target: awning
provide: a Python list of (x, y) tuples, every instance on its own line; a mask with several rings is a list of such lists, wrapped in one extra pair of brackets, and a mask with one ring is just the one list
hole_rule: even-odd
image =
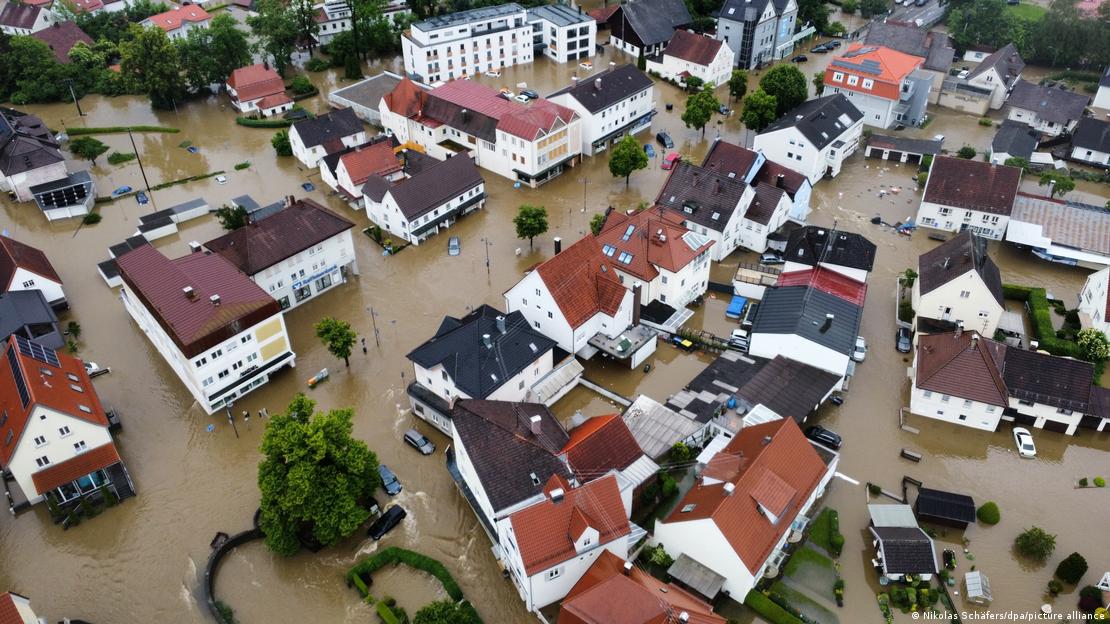
[(713, 600), (721, 590), (726, 579), (709, 568), (682, 553), (667, 571), (670, 576), (704, 596), (709, 600)]
[(576, 384), (585, 369), (577, 359), (571, 358), (542, 377), (530, 387), (532, 396), (537, 401), (547, 405), (549, 400), (553, 397), (558, 396), (565, 387), (570, 384)]

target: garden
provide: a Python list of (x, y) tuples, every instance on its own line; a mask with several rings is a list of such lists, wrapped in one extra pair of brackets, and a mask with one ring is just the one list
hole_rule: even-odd
[(1081, 329), (1077, 310), (1068, 310), (1062, 300), (1049, 299), (1044, 288), (1005, 284), (1003, 288), (1003, 298), (1024, 302), (1033, 330), (1033, 337), (1038, 343), (1038, 349), (1054, 355), (1089, 361), (1095, 367), (1094, 380), (1101, 379), (1107, 358), (1110, 354), (1110, 340), (1101, 332), (1095, 329)]
[[(348, 587), (355, 587), (364, 601), (373, 606), (383, 624), (445, 624), (481, 624), (482, 620), (475, 609), (465, 598), (461, 589), (448, 570), (439, 561), (417, 552), (397, 547), (389, 547), (372, 555), (353, 566), (347, 573)], [(406, 612), (392, 597), (384, 596), (380, 599), (374, 598), (369, 589), (373, 583), (373, 573), (386, 567), (398, 564), (403, 564), (432, 576), (440, 582), (449, 599), (432, 602), (420, 609), (411, 620)]]

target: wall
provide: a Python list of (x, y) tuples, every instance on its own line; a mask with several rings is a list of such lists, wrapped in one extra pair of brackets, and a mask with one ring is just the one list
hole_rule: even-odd
[(484, 514), (491, 526), (495, 521), (495, 511), (484, 489), (466, 449), (464, 442), (457, 434), (453, 432), (452, 441), (455, 452), (456, 464), (459, 471), (478, 503), (480, 513)]
[(663, 54), (661, 63), (650, 59), (647, 63), (647, 71), (660, 74), (664, 78), (684, 83), (686, 81), (679, 75), (685, 72), (700, 79), (705, 83), (712, 83), (718, 87), (726, 85), (731, 75), (734, 54), (728, 45), (722, 45), (713, 60), (707, 65), (701, 65), (674, 56)]
[(1110, 279), (1110, 269), (1104, 269), (1089, 276), (1086, 281), (1084, 287), (1079, 296), (1078, 309), (1090, 319), (1092, 326), (1100, 329), (1110, 337), (1110, 318), (1107, 314), (1108, 291)]
[(734, 599), (741, 602), (754, 585), (755, 578), (722, 534), (712, 519), (665, 523), (657, 520), (652, 543), (662, 544), (667, 553), (676, 559), (684, 554), (726, 578), (723, 588)]
[(557, 342), (560, 348), (572, 353), (577, 351), (572, 341), (578, 342), (576, 333), (566, 320), (537, 271), (533, 270), (505, 293), (506, 313), (520, 311), (532, 324), (533, 328)]
[[(443, 82), (515, 65), (531, 63), (533, 59), (532, 28), (527, 22), (527, 14), (522, 11), (490, 20), (475, 21), (470, 24), (459, 24), (450, 29), (439, 29), (426, 32), (413, 28), (401, 36), (405, 73), (416, 74), (422, 82), (430, 83)], [(501, 29), (489, 34), (473, 35), (473, 28), (484, 24)], [(506, 28), (506, 20), (511, 20), (515, 24)], [(452, 33), (451, 38), (445, 37), (445, 33)], [(452, 57), (447, 55), (448, 50), (452, 52)], [(465, 33), (458, 33), (463, 28)]]
[(990, 291), (977, 272), (970, 271), (925, 294), (920, 293), (920, 280), (915, 281), (913, 289), (913, 304), (916, 315), (962, 323), (965, 330), (974, 330), (986, 337), (992, 337), (1001, 317), (1003, 308), (992, 295)]
[[(922, 201), (917, 214), (917, 224), (921, 226), (952, 232), (959, 232), (964, 225), (978, 235), (994, 240), (1001, 240), (1009, 221), (1009, 215), (1000, 215), (940, 205), (935, 203)], [(948, 214), (941, 214), (946, 210)]]
[(837, 93), (842, 93), (863, 113), (862, 124), (884, 129), (891, 126), (895, 121), (893, 111), (895, 101), (868, 94), (857, 92), (847, 88), (840, 88), (834, 83), (826, 83), (821, 96), (825, 96)]
[[(319, 294), (342, 283), (341, 267), (348, 267), (351, 273), (358, 275), (351, 228), (316, 245), (259, 272), (251, 276), (252, 280), (282, 304), (283, 309), (291, 309)], [(307, 296), (298, 301), (294, 290), (298, 284), (308, 289)], [(320, 281), (325, 278), (330, 281), (330, 285), (322, 285)]]
[[(996, 110), (1000, 109), (1005, 102), (1008, 94), (1005, 84), (998, 72), (994, 67), (967, 81), (970, 85), (991, 91), (989, 103), (990, 108)], [(1020, 77), (1020, 74), (1013, 79), (1015, 84)]]
[[(32, 475), (36, 472), (71, 459), (81, 453), (74, 449), (73, 444), (83, 440), (86, 444), (86, 451), (113, 442), (108, 428), (38, 404), (33, 408), (20, 438), (16, 441), (18, 447), (5, 468), (9, 469), (30, 503), (34, 504), (41, 501), (43, 494), (35, 490)], [(67, 380), (56, 375), (52, 378), (59, 386), (58, 392), (74, 392), (68, 388)], [(51, 464), (42, 468), (38, 468), (35, 459), (46, 456)], [(42, 447), (36, 447), (33, 440), (40, 435), (48, 440)], [(65, 425), (71, 432), (63, 437), (58, 429)], [(88, 400), (90, 409), (94, 397), (89, 396)]]
[(52, 164), (9, 176), (5, 179), (5, 183), (1, 185), (4, 190), (13, 190), (16, 194), (16, 200), (22, 202), (33, 201), (34, 198), (30, 191), (30, 187), (64, 178), (68, 174), (65, 161)]
[(592, 58), (595, 53), (595, 42), (597, 30), (597, 22), (591, 18), (579, 23), (560, 27), (541, 19), (538, 23), (539, 32), (543, 32), (542, 39), (548, 44), (543, 51), (544, 55), (559, 63), (576, 62), (580, 59)]
[(50, 279), (29, 271), (19, 266), (15, 272), (7, 290), (12, 291), (40, 290), (47, 302), (52, 304), (57, 301), (66, 299), (61, 284)]
[(1063, 133), (1073, 131), (1079, 120), (1069, 120), (1064, 124), (1056, 123), (1042, 119), (1033, 112), (1011, 106), (1007, 118), (1024, 123), (1032, 127), (1039, 132), (1052, 137), (1058, 136)]
[[(630, 96), (595, 114), (590, 112), (576, 99), (567, 93), (552, 97), (551, 101), (572, 109), (579, 114), (581, 128), (582, 154), (593, 155), (608, 148), (608, 142), (595, 148), (593, 144), (601, 138), (646, 115), (654, 109), (654, 88), (650, 86), (648, 88)], [(637, 132), (650, 128), (650, 121), (625, 131)], [(611, 140), (620, 140), (619, 136)]]
[(1031, 405), (1021, 403), (1018, 399), (1011, 396), (1009, 400), (1010, 408), (1023, 415), (1033, 417), (1037, 419), (1033, 426), (1037, 428), (1044, 428), (1048, 422), (1062, 423), (1067, 426), (1065, 433), (1069, 435), (1074, 435), (1079, 423), (1082, 419), (1084, 413), (1077, 411), (1069, 414), (1063, 413), (1056, 407), (1040, 403), (1035, 403)]
[(850, 358), (849, 354), (842, 354), (797, 335), (789, 334), (751, 333), (749, 355), (772, 359), (780, 354), (795, 360), (833, 373), (843, 377), (847, 370)]
[(991, 431), (997, 430), (1003, 411), (1002, 407), (975, 401), (967, 401), (961, 398), (924, 390), (913, 384), (911, 388), (910, 411), (914, 414), (976, 429)]
[(1070, 156), (1074, 159), (1102, 166), (1110, 166), (1110, 153), (1078, 147), (1074, 147)]

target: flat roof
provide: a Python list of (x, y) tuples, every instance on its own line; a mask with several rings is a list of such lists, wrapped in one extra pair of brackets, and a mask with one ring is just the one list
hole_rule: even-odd
[(567, 6), (555, 4), (557, 5), (545, 5), (534, 8), (528, 9), (527, 13), (530, 19), (534, 17), (542, 19), (551, 22), (557, 26), (568, 26), (574, 24), (595, 21), (594, 18), (583, 12), (574, 10)]
[(432, 17), (413, 24), (413, 27), (423, 31), (439, 30), (469, 23), (508, 16), (525, 10), (521, 6), (515, 3), (509, 3), (503, 5), (479, 8)]

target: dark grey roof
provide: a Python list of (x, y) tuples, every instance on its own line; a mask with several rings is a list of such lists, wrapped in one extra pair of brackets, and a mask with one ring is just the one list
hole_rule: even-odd
[(301, 120), (293, 124), (293, 127), (306, 147), (314, 147), (333, 139), (341, 139), (364, 130), (362, 123), (357, 117), (352, 109), (347, 108), (329, 112), (312, 119)]
[(931, 540), (920, 528), (900, 527), (870, 527), (881, 542), (885, 574), (933, 574), (937, 572), (935, 554)]
[(974, 78), (994, 67), (1008, 89), (1024, 70), (1025, 64), (1013, 43), (1010, 43), (986, 57), (969, 75), (968, 79)]
[(1082, 116), (1089, 99), (1087, 95), (1054, 87), (1044, 87), (1022, 80), (1018, 80), (1015, 85), (1008, 99), (1008, 105), (1035, 113), (1040, 118), (1052, 122), (1064, 124), (1073, 120), (1079, 120)]
[(426, 98), (423, 113), (426, 117), (437, 120), (453, 129), (474, 136), (491, 143), (497, 143), (496, 131), (499, 120), (474, 110), (430, 94)]
[(241, 195), (231, 199), (231, 203), (237, 206), (241, 207), (249, 212), (256, 210), (260, 207), (256, 200), (255, 200), (249, 195)]
[(481, 7), (464, 11), (451, 12), (431, 17), (415, 23), (413, 27), (423, 31), (432, 31), (467, 24), (471, 22), (485, 20), (503, 16), (509, 16), (524, 10), (521, 6), (515, 3), (509, 3), (501, 5)]
[[(768, 287), (753, 320), (752, 334), (794, 334), (843, 354), (849, 354), (853, 351), (858, 334), (862, 313), (861, 308), (839, 297), (808, 286)], [(826, 322), (828, 313), (834, 315), (831, 323)]]
[(648, 46), (669, 41), (676, 28), (690, 24), (692, 19), (685, 4), (682, 0), (633, 0), (622, 5), (622, 10), (625, 17), (643, 43)]
[[(768, 0), (727, 0), (722, 7), (718, 14), (721, 19), (738, 22), (752, 22), (756, 21), (760, 18), (766, 7)], [(776, 9), (778, 9), (777, 2)]]
[[(40, 338), (36, 336), (35, 340), (51, 348), (61, 348), (64, 342), (57, 330), (58, 319), (40, 290), (23, 290), (21, 291), (11, 291), (0, 294), (0, 343), (5, 340), (14, 333), (19, 332), (28, 326), (52, 326), (52, 331), (44, 333)], [(36, 328), (41, 331), (43, 327)]]
[[(470, 157), (465, 154), (459, 154), (400, 181), (389, 187), (389, 191), (407, 220), (411, 221), (442, 205), (451, 199), (481, 184), (483, 179), (479, 170)], [(380, 190), (380, 183), (376, 181), (371, 185), (369, 181), (364, 187), (364, 193), (367, 189), (375, 196)]]
[(1072, 146), (1102, 152), (1110, 154), (1110, 122), (1094, 118), (1085, 117), (1079, 121), (1072, 135)]
[(548, 99), (565, 93), (570, 95), (591, 113), (597, 113), (639, 92), (652, 87), (653, 83), (651, 78), (631, 64), (627, 64), (603, 71), (583, 79), (577, 83), (551, 94)]
[(760, 371), (769, 361), (765, 359), (741, 355), (733, 351), (725, 351), (699, 373), (684, 387), (694, 392), (700, 392), (734, 394), (740, 389), (746, 386)]
[(781, 416), (794, 419), (799, 422), (803, 421), (836, 386), (841, 378), (837, 375), (817, 368), (779, 355), (760, 369), (740, 390), (740, 395), (752, 404), (762, 404)]
[(992, 151), (1006, 153), (1013, 157), (1019, 157), (1028, 160), (1038, 145), (1039, 134), (1030, 127), (1024, 123), (1008, 119), (1003, 121), (992, 142)]
[(95, 186), (90, 174), (86, 169), (68, 174), (64, 177), (44, 183), (30, 187), (30, 191), (34, 197), (37, 206), (44, 211), (62, 207), (73, 206), (92, 203), (92, 197), (95, 193)]
[(674, 211), (687, 220), (717, 231), (723, 231), (735, 211), (739, 209), (746, 185), (742, 179), (727, 177), (709, 169), (681, 161), (673, 169), (658, 197), (656, 203)]
[(935, 155), (941, 152), (943, 140), (917, 139), (876, 134), (872, 134), (867, 140), (867, 145), (873, 147), (917, 154), (926, 154)]
[(759, 181), (755, 186), (755, 194), (745, 214), (745, 218), (753, 222), (766, 225), (770, 222), (778, 206), (787, 192), (782, 188)]
[[(0, 108), (0, 172), (9, 176), (65, 161), (56, 142), (48, 129), (39, 117), (23, 113), (14, 109)], [(20, 6), (10, 3), (6, 7)]]
[(392, 72), (385, 71), (377, 75), (370, 77), (346, 87), (331, 92), (328, 98), (341, 98), (377, 111), (380, 100), (400, 83), (402, 77)]
[(1094, 371), (1092, 363), (1013, 348), (1007, 348), (1005, 354), (1003, 377), (1010, 396), (1022, 400), (1027, 400), (1077, 412), (1088, 412)]
[(871, 24), (863, 43), (867, 45), (874, 45), (888, 47), (904, 53), (924, 58), (923, 66), (927, 69), (946, 72), (951, 64), (955, 53), (947, 35), (941, 32), (924, 30), (913, 24), (891, 20)]
[(924, 295), (971, 271), (977, 272), (999, 305), (1004, 305), (1000, 271), (987, 252), (987, 240), (966, 230), (948, 241), (919, 256), (919, 267), (920, 293)]
[[(483, 399), (489, 396), (506, 382), (550, 351), (555, 346), (555, 341), (534, 330), (521, 312), (512, 312), (507, 315), (487, 305), (483, 305), (461, 318), (445, 317), (436, 335), (409, 353), (407, 357), (424, 368), (442, 365), (456, 386), (469, 397)], [(505, 332), (499, 330), (497, 320), (504, 316)], [(485, 347), (483, 335), (490, 335), (491, 347)]]
[[(544, 485), (551, 476), (557, 474), (569, 481), (572, 477), (567, 467), (557, 456), (570, 437), (563, 427), (545, 406), (539, 404), (463, 399), (455, 402), (452, 413), (452, 418), (455, 434), (461, 442), (480, 482), (495, 512), (516, 504), (542, 492)], [(535, 436), (530, 427), (530, 418), (540, 416), (540, 434)]]
[(528, 19), (542, 19), (551, 23), (557, 26), (563, 27), (587, 22), (594, 20), (590, 16), (580, 10), (576, 10), (564, 5), (558, 4), (550, 4), (527, 9)]
[(851, 126), (862, 118), (863, 114), (842, 94), (831, 95), (809, 100), (789, 111), (765, 129), (761, 135), (789, 128), (794, 127), (820, 151), (839, 137)]
[(921, 487), (915, 503), (915, 511), (921, 516), (927, 516), (931, 518), (966, 523), (974, 522), (976, 518), (976, 508), (972, 497), (966, 495), (927, 488)]
[[(783, 257), (788, 261), (813, 266), (823, 263), (869, 271), (873, 268), (876, 252), (876, 245), (859, 234), (810, 225), (797, 229), (791, 234)], [(833, 239), (830, 247), (830, 235)]]

